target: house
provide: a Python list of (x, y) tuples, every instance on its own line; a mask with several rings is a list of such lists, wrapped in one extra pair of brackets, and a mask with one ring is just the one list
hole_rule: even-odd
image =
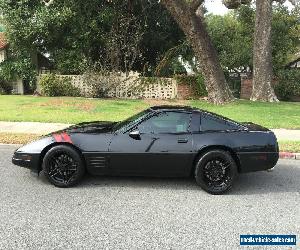
[[(8, 52), (8, 48), (9, 44), (8, 43), (4, 32), (0, 32), (0, 69), (1, 67), (1, 63), (3, 63), (7, 58)], [(18, 94), (24, 94), (24, 87), (22, 79), (18, 78), (13, 81), (8, 83), (10, 84), (12, 88), (12, 92)]]
[(286, 68), (293, 69), (300, 69), (300, 57), (298, 57), (298, 58), (292, 61), (286, 65)]
[(295, 54), (290, 57), (288, 62), (285, 66), (284, 68), (287, 69), (296, 69), (300, 70), (300, 51), (298, 47), (298, 51)]
[[(41, 53), (37, 52), (35, 61), (37, 62), (36, 64), (36, 68), (37, 74), (41, 74), (47, 72), (47, 73), (51, 72), (52, 69), (53, 71), (53, 65), (51, 61), (44, 55)], [(16, 94), (24, 94), (29, 93), (30, 90), (28, 82), (24, 79), (18, 78), (11, 82), (10, 83), (10, 84), (12, 88), (12, 92)], [(0, 32), (0, 70), (1, 68), (1, 63), (2, 63), (9, 57), (8, 53), (8, 49), (9, 45), (5, 36), (5, 32)]]

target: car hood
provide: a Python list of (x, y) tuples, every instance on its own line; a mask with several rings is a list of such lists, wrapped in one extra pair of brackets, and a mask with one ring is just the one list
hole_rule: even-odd
[(71, 134), (72, 133), (105, 133), (112, 132), (114, 125), (118, 122), (104, 121), (95, 121), (91, 122), (86, 122), (73, 125), (60, 131), (54, 132), (55, 133), (66, 132)]

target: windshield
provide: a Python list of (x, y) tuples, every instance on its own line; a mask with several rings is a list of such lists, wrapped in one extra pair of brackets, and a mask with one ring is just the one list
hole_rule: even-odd
[(113, 129), (114, 131), (125, 132), (135, 123), (139, 123), (139, 121), (143, 120), (145, 116), (147, 116), (150, 112), (149, 110), (145, 110), (132, 116), (123, 121), (119, 122), (115, 125), (114, 125)]

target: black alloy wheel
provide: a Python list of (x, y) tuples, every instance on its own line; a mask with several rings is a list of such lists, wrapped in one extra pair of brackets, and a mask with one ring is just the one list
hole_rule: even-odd
[(70, 147), (63, 145), (59, 145), (61, 146), (56, 146), (50, 149), (46, 154), (43, 161), (43, 169), (46, 176), (50, 182), (56, 186), (61, 187), (69, 187), (74, 185), (78, 183), (82, 178), (85, 172), (85, 168), (83, 162), (78, 152), (74, 149)]
[(236, 178), (237, 174), (237, 165), (232, 157), (229, 152), (221, 150), (214, 150), (205, 153), (201, 156), (196, 165), (195, 174), (195, 178), (198, 185), (199, 185), (206, 191), (213, 194), (221, 194), (227, 191), (231, 188), (233, 183)]

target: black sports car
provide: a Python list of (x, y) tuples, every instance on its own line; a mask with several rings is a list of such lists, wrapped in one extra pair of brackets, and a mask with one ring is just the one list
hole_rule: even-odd
[(15, 151), (12, 162), (17, 165), (28, 168), (37, 173), (43, 170), (46, 176), (53, 185), (60, 187), (69, 187), (79, 182), (86, 172), (98, 175), (156, 176), (194, 176), (198, 184), (209, 193), (220, 194), (230, 189), (238, 173), (265, 170), (275, 167), (279, 156), (277, 140), (273, 132), (261, 126), (251, 123), (239, 123), (209, 112), (190, 107), (172, 106), (156, 106), (143, 111), (121, 122), (94, 122), (82, 123), (51, 134), (24, 146)]

